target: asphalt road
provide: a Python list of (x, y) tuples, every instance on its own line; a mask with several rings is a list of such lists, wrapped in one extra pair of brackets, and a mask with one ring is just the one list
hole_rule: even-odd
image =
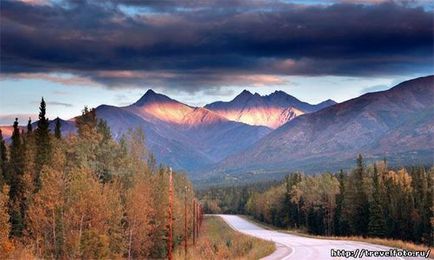
[[(265, 229), (245, 219), (235, 215), (219, 215), (225, 222), (235, 230), (245, 234), (272, 241), (276, 243), (276, 251), (272, 254), (264, 258), (268, 260), (281, 259), (313, 259), (317, 260), (328, 259), (408, 259), (426, 259), (421, 257), (419, 258), (387, 257), (374, 257), (376, 256), (367, 257), (364, 255), (360, 255), (362, 250), (377, 251), (389, 251), (391, 248), (383, 246), (361, 242), (338, 240), (332, 240), (309, 238)], [(331, 249), (336, 250), (346, 250), (346, 254), (358, 253), (357, 257), (353, 255), (347, 258), (344, 256), (339, 256), (331, 257)]]

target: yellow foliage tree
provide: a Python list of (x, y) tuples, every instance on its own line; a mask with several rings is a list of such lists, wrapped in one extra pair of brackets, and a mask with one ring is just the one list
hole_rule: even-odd
[(9, 187), (5, 185), (4, 185), (0, 191), (0, 259), (4, 259), (8, 258), (9, 254), (13, 249), (14, 248), (12, 243), (9, 239), (9, 235), (11, 227), (9, 220), (10, 218), (8, 213), (8, 209), (7, 204), (9, 198), (8, 195), (9, 191)]

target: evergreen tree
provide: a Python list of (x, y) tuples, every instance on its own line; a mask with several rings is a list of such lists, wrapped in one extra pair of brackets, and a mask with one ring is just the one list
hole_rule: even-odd
[(426, 197), (424, 209), (426, 216), (423, 224), (424, 228), (422, 237), (422, 241), (426, 244), (432, 246), (434, 245), (434, 166), (427, 174), (426, 178), (427, 182), (427, 188), (428, 186)]
[(337, 178), (339, 182), (340, 192), (336, 197), (336, 205), (335, 226), (336, 235), (348, 235), (349, 225), (343, 215), (344, 200), (345, 188), (345, 175), (343, 170), (339, 170), (341, 171), (337, 174)]
[(7, 159), (7, 151), (4, 139), (3, 138), (2, 132), (0, 128), (0, 187), (4, 184), (8, 184), (9, 186), (10, 179), (8, 174), (7, 167), (8, 162)]
[(374, 168), (373, 179), (374, 189), (371, 202), (369, 212), (368, 235), (376, 237), (384, 237), (386, 233), (385, 226), (386, 228), (386, 223), (384, 214), (381, 203), (381, 197), (380, 199), (381, 194), (380, 189), (381, 189), (380, 184), (378, 171), (376, 166), (374, 163)]
[(117, 160), (113, 157), (116, 155), (114, 151), (115, 144), (112, 138), (110, 128), (105, 120), (99, 120), (96, 129), (99, 136), (99, 142), (97, 148), (95, 152), (96, 158), (96, 163), (95, 167), (96, 173), (99, 179), (104, 183), (109, 182), (112, 178), (112, 174), (114, 170), (115, 166), (114, 165)]
[(9, 205), (9, 209), (11, 220), (12, 227), (11, 230), (11, 234), (18, 237), (22, 235), (22, 232), (24, 228), (25, 204), (24, 201), (24, 154), (22, 144), (22, 139), (20, 134), (20, 130), (18, 126), (18, 118), (16, 118), (13, 127), (13, 133), (11, 139), (12, 139), (10, 151), (10, 187), (9, 196), (10, 200)]
[(385, 235), (385, 229), (386, 223), (384, 217), (384, 216), (380, 203), (376, 200), (374, 200), (370, 205), (370, 214), (368, 226), (368, 234), (369, 236), (378, 237), (384, 237)]
[(107, 142), (112, 139), (111, 132), (110, 128), (105, 120), (98, 120), (97, 127), (97, 131), (102, 137), (102, 142)]
[(55, 123), (55, 132), (54, 134), (57, 139), (61, 139), (61, 124), (60, 119), (61, 118), (57, 117)]
[(29, 118), (27, 126), (27, 133), (32, 133), (33, 128), (32, 125), (31, 118)]
[(346, 194), (344, 195), (345, 221), (348, 221), (352, 233), (360, 235), (366, 235), (367, 233), (369, 218), (369, 203), (367, 194), (365, 189), (366, 173), (366, 168), (363, 159), (362, 155), (359, 155), (357, 159), (357, 166), (348, 179), (347, 186), (345, 189)]
[(46, 104), (43, 97), (41, 100), (39, 116), (38, 127), (35, 132), (36, 132), (36, 163), (35, 168), (36, 166), (35, 172), (36, 171), (34, 179), (34, 185), (36, 191), (40, 189), (41, 182), (40, 181), (40, 174), (43, 166), (49, 162), (50, 158), (51, 151), (50, 138), (49, 120), (46, 116)]

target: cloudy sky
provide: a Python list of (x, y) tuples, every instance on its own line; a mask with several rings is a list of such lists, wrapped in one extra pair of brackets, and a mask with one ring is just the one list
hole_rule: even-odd
[(134, 102), (150, 88), (191, 105), (199, 106), (217, 100), (230, 100), (244, 89), (265, 94), (281, 89), (302, 100), (314, 103), (330, 98), (340, 102), (364, 93), (386, 89), (404, 80), (434, 73), (433, 62), (434, 5), (428, 0), (387, 1), (383, 0), (340, 0), (272, 1), (260, 0), (242, 1), (192, 0), (188, 1), (82, 0), (0, 0), (0, 124), (10, 124), (15, 116), (19, 116), (23, 124), (29, 115), (35, 119), (41, 95), (47, 100), (49, 116), (67, 118), (79, 114), (84, 105), (94, 107), (101, 104), (124, 105)]

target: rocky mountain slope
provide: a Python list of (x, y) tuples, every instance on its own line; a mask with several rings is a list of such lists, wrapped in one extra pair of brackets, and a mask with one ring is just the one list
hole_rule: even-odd
[(96, 108), (97, 117), (106, 120), (117, 138), (131, 128), (141, 128), (145, 133), (150, 150), (154, 153), (158, 161), (171, 165), (175, 168), (190, 171), (195, 170), (197, 171), (208, 165), (213, 164), (229, 156), (245, 149), (270, 132), (270, 128), (259, 126), (253, 126), (229, 120), (205, 108), (191, 107), (168, 97), (149, 90), (142, 98), (132, 105), (124, 107), (118, 107), (103, 105)]
[(250, 172), (278, 172), (294, 170), (312, 171), (338, 170), (352, 165), (356, 156), (361, 153), (368, 159), (373, 160), (386, 158), (395, 165), (402, 165), (419, 163), (430, 165), (434, 164), (434, 76), (428, 76), (404, 82), (386, 91), (365, 94), (357, 98), (331, 106), (317, 112), (300, 116), (275, 130), (246, 151), (226, 159), (210, 172), (214, 174)]
[(276, 91), (270, 95), (262, 96), (257, 93), (253, 94), (245, 89), (242, 93), (241, 93), (231, 101), (227, 102), (215, 102), (207, 105), (204, 107), (230, 120), (241, 122), (252, 125), (263, 125), (274, 129), (303, 114), (318, 111), (328, 106), (336, 104), (333, 100), (328, 100), (316, 105), (312, 105), (301, 101), (294, 97), (282, 91)]

